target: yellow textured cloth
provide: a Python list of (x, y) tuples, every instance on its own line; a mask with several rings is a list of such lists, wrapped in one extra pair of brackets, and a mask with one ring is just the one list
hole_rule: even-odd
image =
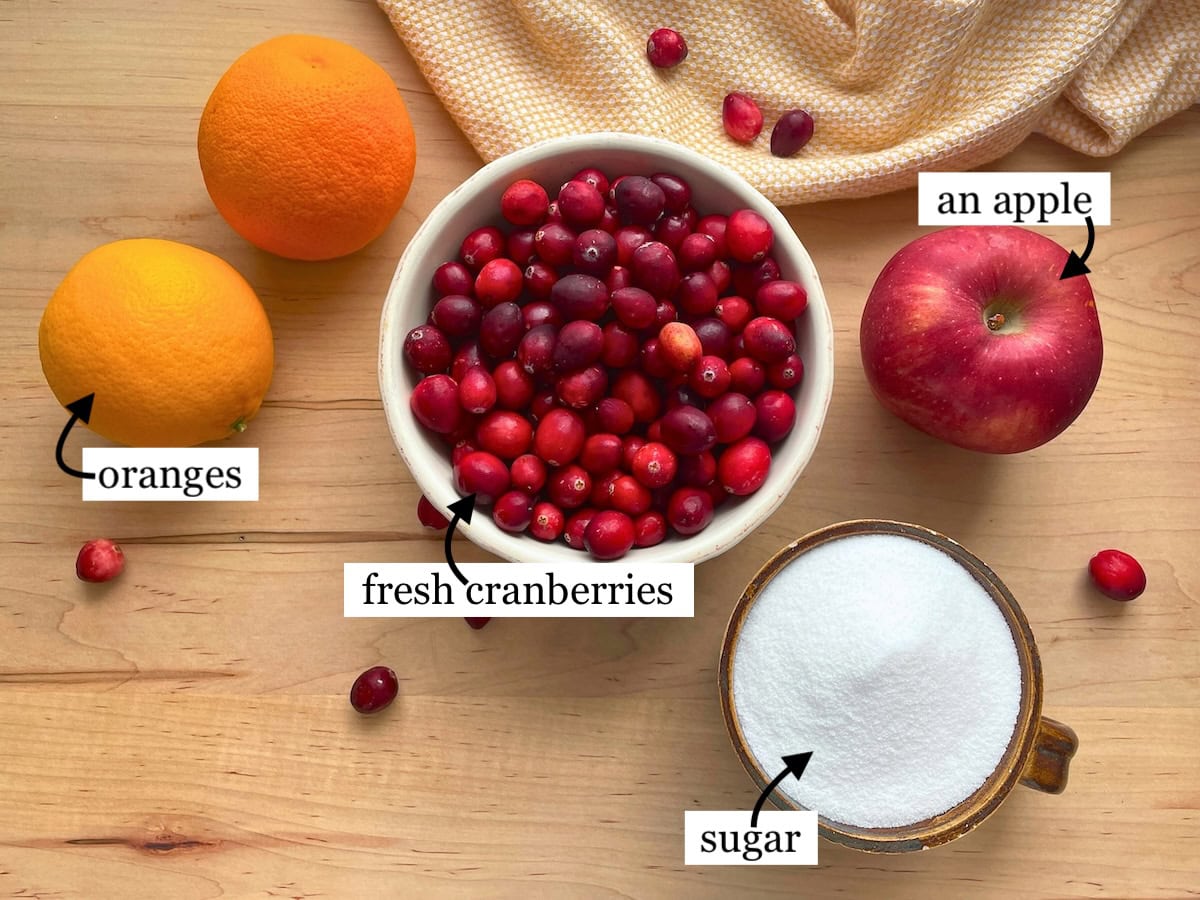
[[(733, 168), (778, 204), (868, 195), (912, 186), (920, 169), (968, 169), (1002, 156), (1035, 130), (1088, 155), (1111, 155), (1141, 131), (1200, 100), (1200, 0), (1106, 0), (731, 0), (377, 0), (440, 99), (485, 161), (549, 137), (598, 131), (633, 132), (677, 141)], [(726, 137), (721, 122), (722, 99), (733, 89), (753, 95), (765, 114), (764, 133), (748, 147)], [(817, 122), (812, 142), (794, 158), (778, 159), (769, 154), (769, 132), (782, 110), (806, 108)], [(644, 55), (647, 37), (657, 27), (673, 27), (685, 36), (690, 55), (674, 69), (655, 70)]]

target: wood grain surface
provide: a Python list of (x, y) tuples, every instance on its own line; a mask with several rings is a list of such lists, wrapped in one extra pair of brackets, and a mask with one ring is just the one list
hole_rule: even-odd
[[(988, 458), (938, 444), (886, 415), (870, 396), (857, 358), (858, 315), (874, 277), (893, 252), (917, 234), (915, 192), (786, 210), (820, 269), (837, 328), (837, 385), (823, 440), (799, 485), (767, 525), (728, 555), (700, 567), (694, 620), (498, 621), (476, 633), (457, 620), (343, 620), (342, 562), (439, 559), (441, 538), (416, 524), (417, 491), (388, 438), (375, 375), (378, 311), (398, 257), (424, 215), (480, 164), (371, 1), (265, 0), (252, 4), (0, 0), (0, 795), (0, 895), (43, 898), (388, 897), (720, 898), (1185, 897), (1200, 894), (1200, 563), (1200, 112), (1192, 110), (1153, 129), (1114, 159), (1085, 159), (1035, 137), (991, 169), (1113, 171), (1113, 226), (1101, 229), (1091, 263), (1106, 342), (1105, 369), (1093, 400), (1076, 424), (1050, 445), (1013, 458)], [(1061, 797), (1019, 789), (980, 830), (932, 852), (882, 859), (822, 844), (820, 868), (684, 868), (681, 835), (684, 809), (749, 808), (757, 795), (726, 740), (714, 679), (720, 640), (731, 607), (759, 563), (788, 540), (832, 521), (865, 516), (902, 518), (949, 533), (990, 563), (1021, 600), (1039, 642), (1046, 676), (1046, 713), (1075, 727), (1082, 745)], [(277, 338), (277, 373), (262, 415), (236, 443), (262, 448), (261, 500), (254, 504), (88, 504), (53, 464), (53, 446), (66, 417), (41, 378), (35, 331), (45, 301), (76, 258), (107, 240), (141, 235), (178, 239), (220, 254), (248, 277), (266, 303)], [(207, 197), (194, 153), (198, 117), (212, 85), (238, 53), (269, 36), (290, 31), (321, 33), (356, 44), (395, 76), (416, 122), (420, 155), (415, 186), (389, 232), (357, 256), (324, 264), (288, 263), (252, 249), (226, 226)], [(1125, 547), (1145, 563), (1151, 587), (1137, 603), (1119, 606), (1088, 589), (1086, 560), (1106, 546)], [(394, 666), (403, 681), (398, 705), (377, 719), (358, 718), (345, 700), (354, 675), (378, 662)], [(120, 540), (130, 561), (123, 579), (99, 589), (76, 582), (71, 564), (80, 543), (101, 534)], [(1083, 229), (1046, 229), (1060, 243), (1082, 247)], [(79, 428), (69, 450), (98, 441)], [(460, 560), (488, 558), (463, 542)]]

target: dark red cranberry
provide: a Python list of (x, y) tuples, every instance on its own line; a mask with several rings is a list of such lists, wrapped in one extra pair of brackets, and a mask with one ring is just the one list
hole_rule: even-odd
[(633, 283), (632, 272), (626, 267), (619, 265), (614, 265), (608, 272), (604, 279), (606, 287), (611, 294), (616, 291), (632, 287)]
[(565, 525), (565, 517), (562, 511), (551, 503), (543, 501), (535, 504), (529, 529), (530, 533), (539, 540), (546, 542), (556, 541), (563, 533)]
[(655, 322), (657, 305), (654, 297), (646, 291), (635, 287), (628, 287), (612, 292), (610, 299), (613, 311), (622, 323), (632, 329), (639, 330), (651, 327)]
[(463, 414), (458, 401), (458, 385), (449, 375), (435, 374), (422, 379), (415, 387), (410, 397), (410, 407), (416, 419), (425, 427), (438, 434), (450, 434), (458, 428), (463, 418)]
[(807, 308), (807, 295), (805, 289), (798, 283), (786, 280), (772, 280), (759, 287), (755, 297), (755, 307), (760, 315), (773, 317), (785, 321), (796, 320)]
[(480, 448), (504, 460), (513, 460), (528, 451), (533, 438), (533, 429), (528, 420), (517, 412), (505, 410), (495, 410), (486, 414), (477, 425), (475, 431), (475, 441)]
[(581, 410), (590, 408), (602, 399), (608, 386), (608, 376), (606, 370), (599, 366), (593, 365), (558, 377), (556, 390), (558, 397), (563, 406)]
[(558, 408), (557, 391), (552, 387), (548, 387), (543, 391), (535, 395), (529, 405), (530, 414), (534, 422), (538, 422), (548, 413), (552, 410)]
[(797, 386), (802, 381), (804, 369), (801, 358), (793, 353), (782, 361), (773, 363), (767, 368), (767, 376), (772, 387), (784, 390), (789, 390)]
[[(457, 466), (463, 458), (479, 449), (471, 440), (462, 439), (456, 441), (453, 446), (451, 453), (451, 463), (452, 467)], [(473, 435), (473, 425), (471, 431)]]
[(670, 214), (680, 215), (690, 208), (692, 193), (690, 185), (682, 178), (675, 174), (662, 172), (650, 176), (651, 181), (663, 191), (665, 211)]
[(369, 714), (377, 712), (389, 706), (397, 696), (399, 687), (397, 676), (393, 670), (385, 666), (375, 666), (361, 673), (353, 683), (350, 693), (350, 702), (353, 708), (361, 714)]
[(544, 324), (530, 329), (522, 337), (516, 351), (516, 360), (526, 372), (535, 377), (547, 374), (553, 370), (558, 330), (554, 325)]
[(667, 519), (672, 528), (681, 535), (690, 535), (700, 532), (712, 521), (714, 510), (712, 498), (704, 488), (682, 487), (672, 493), (667, 506)]
[(583, 231), (576, 239), (573, 254), (573, 264), (583, 272), (595, 276), (604, 276), (616, 262), (617, 254), (616, 242), (613, 236), (602, 230), (593, 228)]
[(634, 425), (634, 414), (632, 408), (626, 401), (613, 397), (608, 397), (601, 400), (597, 407), (597, 420), (601, 428), (606, 432), (618, 435), (625, 435)]
[(505, 241), (503, 235), (498, 228), (487, 226), (475, 230), (465, 238), (460, 247), (460, 257), (465, 265), (473, 272), (477, 272), (488, 262), (501, 256), (505, 248)]
[(674, 304), (668, 300), (659, 300), (656, 307), (655, 323), (655, 327), (660, 328), (666, 324), (678, 320), (678, 312)]
[(568, 322), (579, 319), (594, 321), (601, 319), (607, 311), (609, 294), (604, 282), (593, 276), (580, 273), (573, 273), (560, 278), (551, 289), (551, 302), (555, 304)]
[(635, 533), (634, 546), (641, 548), (654, 546), (665, 540), (667, 533), (666, 517), (656, 510), (651, 510), (634, 519), (634, 529)]
[(713, 482), (716, 477), (717, 469), (716, 459), (710, 451), (680, 458), (677, 477), (679, 485), (704, 488)]
[(725, 360), (729, 357), (732, 337), (730, 329), (718, 318), (710, 316), (695, 322), (693, 328), (701, 343), (704, 355), (718, 356)]
[(448, 261), (441, 264), (435, 271), (433, 278), (433, 286), (439, 296), (458, 295), (468, 295), (473, 291), (474, 277), (470, 270), (461, 263), (454, 261)]
[(484, 315), (481, 322), (479, 341), (482, 350), (494, 359), (505, 359), (512, 356), (525, 332), (525, 322), (520, 308), (515, 302), (503, 302), (489, 309)]
[(519, 410), (528, 407), (534, 397), (535, 383), (516, 361), (509, 360), (499, 363), (492, 374), (497, 393), (497, 404), (504, 409)]
[(755, 101), (747, 94), (735, 91), (730, 93), (723, 99), (722, 118), (724, 128), (727, 134), (736, 141), (743, 143), (752, 142), (761, 132), (763, 125), (763, 115)]
[(669, 299), (680, 284), (680, 273), (673, 252), (663, 243), (656, 241), (650, 241), (638, 247), (633, 253), (630, 265), (635, 284), (646, 290), (658, 299)]
[(478, 504), (489, 505), (508, 490), (510, 485), (510, 475), (508, 469), (500, 458), (489, 452), (477, 451), (463, 458), (453, 470), (453, 477), (456, 490), (463, 495), (476, 494)]
[(717, 398), (728, 390), (731, 382), (731, 377), (726, 363), (719, 356), (707, 355), (702, 357), (689, 374), (689, 386), (701, 396), (707, 399)]
[(725, 238), (728, 222), (727, 216), (718, 214), (712, 214), (701, 217), (697, 222), (694, 232), (705, 234), (711, 237), (717, 245), (716, 257), (721, 259), (729, 255), (726, 244)]
[(545, 484), (547, 473), (546, 465), (534, 454), (527, 453), (521, 455), (514, 459), (510, 467), (511, 484), (513, 488), (535, 495), (540, 492)]
[(547, 482), (547, 493), (549, 500), (561, 509), (574, 509), (583, 506), (588, 500), (592, 491), (592, 480), (588, 472), (578, 464), (569, 464), (556, 470), (549, 475)]
[(675, 30), (668, 28), (661, 28), (652, 32), (648, 40), (646, 52), (650, 62), (654, 67), (662, 69), (671, 68), (679, 64), (687, 57), (688, 49), (684, 38)]
[(814, 130), (814, 122), (812, 116), (804, 109), (792, 109), (783, 113), (772, 130), (770, 145), (771, 153), (778, 157), (790, 157), (804, 147), (812, 137)]
[(757, 361), (747, 357), (738, 357), (729, 364), (731, 379), (731, 390), (753, 397), (761, 391), (766, 383), (766, 371), (764, 366)]
[(594, 558), (602, 560), (616, 559), (625, 555), (633, 545), (635, 533), (632, 519), (624, 513), (616, 510), (603, 510), (591, 518), (584, 533), (585, 546)]
[(707, 234), (693, 232), (685, 237), (676, 252), (678, 265), (683, 272), (706, 271), (716, 260), (717, 243)]
[(555, 267), (569, 265), (573, 260), (576, 232), (561, 222), (546, 222), (535, 233), (534, 237), (537, 254), (544, 263)]
[(509, 185), (502, 194), (500, 203), (502, 216), (514, 225), (525, 226), (540, 224), (547, 215), (549, 199), (545, 189), (537, 182), (527, 179), (521, 179)]
[(532, 329), (540, 325), (552, 325), (556, 327), (561, 326), (563, 322), (561, 314), (554, 305), (544, 300), (536, 300), (525, 304), (522, 308), (522, 313), (527, 329)]
[(716, 435), (713, 423), (706, 413), (699, 409), (689, 406), (680, 406), (667, 411), (661, 419), (662, 441), (676, 453), (688, 455), (695, 454), (711, 449), (716, 444)]
[(748, 323), (741, 333), (746, 352), (755, 359), (767, 364), (781, 361), (793, 354), (796, 348), (795, 337), (783, 322), (772, 317), (759, 316)]
[(592, 476), (605, 476), (620, 467), (622, 456), (622, 440), (616, 433), (596, 433), (588, 436), (585, 442), (579, 458), (580, 465)]
[(754, 437), (745, 437), (728, 446), (722, 453), (718, 461), (718, 479), (725, 491), (736, 496), (745, 496), (753, 493), (761, 487), (769, 474), (771, 461), (771, 452), (764, 440)]
[(477, 341), (471, 340), (460, 345), (451, 364), (450, 376), (457, 382), (472, 368), (484, 365), (483, 353)]
[(418, 371), (424, 374), (433, 374), (446, 371), (450, 366), (453, 353), (449, 342), (440, 329), (433, 325), (421, 325), (411, 330), (406, 337), (403, 347), (406, 359)]
[(536, 261), (526, 267), (523, 274), (523, 281), (525, 288), (535, 300), (545, 300), (549, 298), (552, 289), (558, 278), (556, 270), (550, 265), (544, 262)]
[(747, 263), (756, 262), (764, 258), (773, 245), (774, 233), (769, 223), (758, 213), (749, 209), (739, 209), (728, 216), (725, 239), (729, 255), (740, 262)]
[(718, 443), (723, 444), (731, 443), (749, 434), (755, 425), (757, 414), (753, 403), (746, 395), (736, 392), (727, 392), (718, 397), (707, 407), (706, 412), (713, 421)]
[(474, 630), (479, 630), (483, 628), (491, 621), (491, 617), (464, 617), (464, 621)]
[(652, 489), (666, 486), (674, 480), (678, 469), (676, 454), (664, 444), (656, 442), (646, 443), (634, 456), (631, 468), (632, 475), (642, 484)]
[(513, 231), (506, 236), (506, 255), (522, 269), (536, 261), (536, 245), (534, 239), (535, 230), (531, 228), (522, 228)]
[(621, 223), (648, 226), (653, 225), (664, 211), (666, 199), (663, 190), (650, 179), (640, 175), (631, 175), (620, 179), (613, 189), (613, 197)]
[(620, 369), (630, 366), (636, 361), (638, 353), (638, 339), (634, 333), (619, 323), (611, 322), (603, 328), (603, 339), (604, 343), (601, 359), (603, 364), (612, 368)]
[(723, 260), (719, 259), (712, 263), (707, 270), (709, 276), (717, 287), (719, 296), (725, 294), (728, 290), (732, 281), (732, 273), (729, 264)]
[(651, 231), (644, 227), (636, 225), (627, 225), (618, 229), (614, 236), (617, 244), (617, 263), (626, 267), (630, 265), (634, 251), (643, 244), (654, 240)]
[(458, 396), (460, 405), (467, 412), (477, 414), (487, 413), (495, 404), (497, 397), (497, 391), (494, 379), (487, 369), (481, 366), (477, 366), (467, 371), (458, 385)]
[(673, 252), (677, 252), (684, 239), (692, 233), (690, 224), (684, 216), (665, 215), (654, 225), (654, 235), (655, 239), (669, 247)]
[(612, 383), (610, 395), (626, 402), (633, 410), (635, 422), (642, 423), (652, 422), (658, 417), (662, 402), (658, 390), (641, 372), (627, 370), (621, 372)]
[(588, 183), (603, 195), (607, 195), (610, 185), (607, 177), (602, 171), (594, 167), (588, 167), (581, 170), (574, 175), (571, 180), (576, 181), (582, 181)]
[(594, 227), (601, 221), (605, 210), (605, 198), (592, 184), (585, 181), (569, 181), (561, 186), (557, 199), (559, 211), (565, 223), (572, 228), (581, 229)]
[(609, 473), (595, 480), (590, 499), (591, 505), (597, 509), (607, 509), (612, 508), (612, 496), (616, 482), (625, 474), (618, 470)]
[(604, 332), (594, 321), (577, 320), (569, 322), (558, 331), (553, 357), (554, 367), (560, 372), (578, 371), (591, 365), (599, 359), (604, 349)]
[(434, 304), (431, 314), (432, 323), (445, 334), (451, 337), (460, 338), (475, 334), (478, 330), (483, 312), (479, 304), (471, 298), (463, 295), (448, 295), (442, 297)]
[(493, 520), (498, 527), (507, 532), (514, 533), (523, 533), (529, 526), (532, 518), (533, 504), (533, 499), (530, 495), (518, 490), (510, 490), (499, 497), (494, 504), (492, 512)]
[(642, 346), (639, 356), (639, 363), (643, 372), (652, 378), (663, 379), (670, 377), (675, 371), (663, 355), (661, 348), (661, 342), (656, 338), (649, 338)]
[(790, 433), (795, 421), (795, 405), (789, 394), (780, 390), (767, 390), (755, 397), (756, 419), (754, 434), (771, 443), (781, 440)]
[(682, 277), (678, 286), (677, 301), (678, 306), (685, 312), (697, 316), (705, 316), (711, 314), (718, 302), (718, 294), (716, 285), (706, 272), (692, 272)]
[(419, 522), (426, 527), (437, 530), (444, 530), (450, 522), (442, 513), (438, 511), (423, 494), (419, 499), (417, 507), (417, 517)]
[(598, 512), (595, 508), (586, 507), (571, 515), (567, 520), (563, 534), (564, 542), (573, 549), (584, 550), (584, 537), (585, 531), (593, 516)]
[(550, 466), (562, 466), (574, 461), (581, 451), (586, 435), (586, 430), (582, 419), (575, 411), (559, 408), (555, 408), (548, 411), (539, 421), (534, 438), (534, 452)]

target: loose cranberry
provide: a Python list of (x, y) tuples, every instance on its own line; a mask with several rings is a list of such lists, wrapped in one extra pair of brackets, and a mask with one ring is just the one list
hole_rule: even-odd
[(581, 273), (572, 273), (559, 279), (551, 290), (551, 302), (555, 304), (568, 322), (579, 319), (594, 321), (601, 319), (607, 311), (609, 294), (604, 282), (593, 276)]
[(705, 272), (692, 272), (682, 277), (678, 286), (677, 303), (679, 307), (687, 313), (698, 316), (705, 316), (710, 314), (716, 306), (718, 301), (718, 292), (715, 284), (709, 275)]
[(657, 305), (654, 297), (646, 291), (636, 287), (628, 287), (613, 292), (610, 298), (613, 311), (622, 324), (636, 330), (648, 328), (655, 323)]
[(773, 317), (785, 321), (796, 320), (807, 308), (807, 295), (805, 289), (798, 283), (786, 280), (772, 280), (759, 287), (755, 296), (755, 307), (760, 315)]
[(746, 357), (738, 357), (729, 364), (731, 379), (731, 390), (753, 397), (761, 391), (766, 383), (766, 371), (764, 366), (756, 360)]
[(1122, 551), (1114, 549), (1105, 549), (1096, 554), (1089, 562), (1089, 572), (1093, 582), (1099, 590), (1111, 599), (1122, 601), (1131, 601), (1143, 593), (1148, 583), (1144, 569), (1134, 557)]
[(703, 354), (703, 347), (694, 329), (688, 324), (681, 322), (669, 322), (661, 328), (658, 334), (659, 351), (664, 361), (674, 370), (686, 373), (698, 362)]
[(588, 167), (579, 171), (572, 177), (571, 181), (582, 181), (588, 183), (603, 195), (607, 195), (609, 188), (609, 182), (605, 174), (599, 169), (592, 167)]
[(688, 455), (700, 453), (712, 448), (716, 442), (715, 428), (711, 419), (702, 410), (689, 406), (680, 406), (666, 412), (661, 419), (662, 442), (677, 453)]
[(467, 371), (458, 385), (458, 397), (461, 408), (470, 413), (479, 414), (488, 412), (496, 403), (497, 393), (495, 382), (491, 374), (483, 366), (478, 366)]
[(534, 237), (536, 250), (540, 259), (545, 263), (555, 267), (569, 265), (573, 260), (576, 232), (561, 222), (547, 222), (536, 231)]
[(491, 621), (491, 617), (464, 617), (464, 621), (474, 630), (479, 630), (483, 628)]
[(659, 328), (670, 322), (678, 320), (678, 312), (674, 304), (668, 300), (659, 300), (656, 308), (655, 325)]
[(523, 283), (529, 294), (537, 300), (545, 300), (549, 298), (554, 284), (558, 281), (557, 271), (548, 263), (537, 261), (527, 266), (523, 274)]
[(563, 406), (581, 410), (591, 408), (603, 398), (608, 386), (608, 375), (604, 368), (593, 365), (581, 370), (560, 376), (557, 382), (557, 395)]
[(513, 410), (520, 410), (529, 406), (534, 396), (535, 384), (533, 380), (516, 361), (509, 360), (499, 363), (492, 374), (497, 393), (497, 404), (504, 409)]
[(718, 318), (710, 316), (695, 322), (693, 327), (700, 341), (704, 355), (718, 356), (724, 360), (730, 356), (731, 341), (733, 336), (729, 328)]
[(736, 141), (744, 143), (752, 142), (761, 132), (763, 125), (763, 116), (758, 106), (750, 96), (742, 92), (731, 92), (724, 98), (722, 110), (723, 125), (727, 134)]
[(496, 410), (486, 414), (475, 428), (475, 439), (479, 447), (505, 460), (513, 460), (528, 451), (533, 438), (533, 429), (527, 419), (515, 412), (504, 410)]
[(650, 338), (643, 344), (639, 355), (639, 363), (643, 372), (652, 378), (663, 379), (667, 378), (674, 374), (675, 370), (663, 354), (660, 341), (656, 338)]
[(798, 385), (802, 381), (804, 369), (801, 358), (793, 353), (783, 360), (771, 364), (767, 370), (767, 377), (773, 388), (788, 390)]
[(513, 224), (526, 226), (540, 224), (545, 218), (548, 212), (549, 198), (544, 188), (536, 182), (528, 179), (521, 179), (511, 184), (502, 194), (500, 203), (502, 216)]
[(586, 437), (586, 432), (582, 418), (575, 411), (559, 408), (555, 408), (546, 413), (539, 422), (534, 437), (534, 452), (544, 461), (552, 466), (562, 466), (574, 461), (581, 451)]
[(614, 237), (605, 231), (593, 228), (584, 231), (577, 237), (573, 252), (573, 262), (576, 268), (589, 275), (604, 276), (617, 261), (617, 245)]
[(578, 461), (588, 473), (595, 476), (607, 475), (621, 466), (622, 452), (622, 440), (616, 433), (597, 433), (587, 436)]
[(637, 174), (621, 178), (613, 188), (613, 198), (622, 223), (649, 226), (653, 225), (664, 211), (666, 199), (663, 190), (649, 178)]
[(755, 397), (756, 419), (754, 434), (771, 443), (777, 442), (789, 434), (795, 422), (795, 405), (789, 394), (780, 390), (767, 390)]
[(705, 487), (713, 482), (716, 477), (717, 469), (716, 457), (709, 450), (702, 453), (684, 457), (680, 460), (677, 479), (682, 486)]
[(565, 517), (563, 512), (551, 503), (543, 501), (538, 503), (533, 507), (532, 518), (529, 528), (530, 533), (539, 540), (546, 542), (556, 541), (563, 533), (565, 525)]
[(361, 714), (369, 714), (377, 712), (389, 706), (397, 696), (399, 687), (397, 676), (393, 670), (385, 666), (375, 666), (361, 673), (353, 683), (349, 697), (352, 707)]
[(122, 548), (116, 543), (108, 539), (93, 539), (84, 544), (77, 555), (76, 568), (77, 579), (91, 583), (101, 583), (109, 581), (121, 574), (124, 567), (124, 556)]
[(725, 239), (729, 255), (740, 262), (747, 263), (756, 262), (764, 258), (773, 245), (774, 233), (769, 223), (757, 212), (747, 209), (739, 209), (728, 216)]
[(755, 359), (767, 364), (784, 360), (794, 353), (796, 348), (795, 337), (783, 322), (773, 317), (759, 316), (749, 322), (743, 330), (741, 334), (746, 352)]
[(550, 373), (554, 368), (555, 354), (559, 329), (552, 325), (544, 324), (530, 329), (521, 338), (516, 351), (516, 360), (524, 371), (535, 377)]
[(454, 487), (463, 495), (476, 494), (478, 504), (489, 505), (508, 490), (510, 485), (509, 471), (502, 460), (494, 454), (482, 450), (466, 455), (453, 470)]
[(770, 145), (771, 154), (778, 157), (790, 157), (804, 147), (812, 137), (814, 130), (814, 122), (812, 116), (803, 109), (792, 109), (783, 113), (772, 130)]
[(460, 256), (463, 262), (472, 272), (477, 272), (488, 262), (501, 256), (504, 251), (505, 243), (504, 237), (498, 228), (487, 226), (475, 230), (465, 238), (460, 247)]
[(470, 369), (484, 365), (483, 353), (477, 341), (471, 340), (461, 344), (455, 354), (451, 366), (450, 375), (457, 383)]
[(669, 247), (673, 252), (677, 252), (685, 238), (692, 233), (691, 226), (685, 216), (665, 215), (654, 226), (654, 239)]
[(632, 271), (626, 267), (619, 265), (614, 265), (608, 271), (604, 278), (606, 287), (611, 294), (616, 291), (628, 288), (633, 287)]
[(410, 397), (410, 407), (415, 417), (425, 427), (438, 434), (450, 434), (458, 427), (464, 416), (458, 401), (458, 385), (449, 375), (435, 374), (422, 379), (415, 387)]
[(448, 526), (449, 520), (433, 506), (434, 505), (422, 494), (417, 503), (417, 519), (425, 527), (437, 530), (443, 530)]
[(743, 438), (751, 432), (755, 424), (757, 416), (755, 405), (745, 394), (731, 391), (716, 398), (705, 411), (713, 421), (718, 444), (728, 444)]
[(667, 519), (673, 529), (681, 535), (690, 535), (700, 532), (712, 521), (714, 510), (712, 498), (703, 488), (682, 487), (672, 493), (667, 506)]
[(656, 241), (650, 241), (638, 247), (632, 255), (630, 266), (636, 284), (650, 293), (658, 299), (669, 299), (680, 284), (680, 273), (673, 252), (663, 243)]
[(618, 477), (613, 481), (609, 489), (610, 503), (611, 507), (632, 516), (640, 515), (649, 510), (653, 499), (650, 491), (636, 479), (632, 476), (618, 473)]
[(583, 506), (591, 495), (593, 482), (588, 472), (578, 464), (568, 464), (549, 474), (546, 487), (548, 499), (561, 509), (574, 509)]
[(502, 302), (488, 310), (484, 315), (481, 322), (479, 341), (482, 350), (495, 359), (505, 359), (512, 356), (525, 332), (525, 322), (520, 308), (515, 302)]
[(563, 324), (562, 315), (554, 305), (544, 300), (535, 300), (522, 306), (522, 313), (525, 323), (526, 329), (532, 329), (540, 325), (553, 325), (556, 329)]
[(510, 467), (510, 480), (513, 488), (535, 495), (541, 491), (546, 482), (547, 472), (545, 464), (535, 454), (525, 453), (514, 459)]
[(743, 298), (739, 296), (730, 296), (721, 298), (714, 309), (715, 315), (735, 334), (740, 334), (754, 315), (754, 308)]
[(470, 270), (460, 262), (448, 261), (441, 264), (435, 271), (433, 278), (433, 287), (440, 296), (455, 295), (468, 295), (473, 291), (474, 277)]
[(689, 384), (693, 390), (706, 399), (716, 398), (728, 391), (731, 381), (731, 376), (724, 360), (717, 356), (707, 355), (702, 357), (689, 374)]
[(706, 271), (716, 261), (717, 253), (717, 245), (710, 235), (694, 232), (685, 237), (681, 243), (676, 253), (678, 265), (683, 272), (691, 272)]
[(625, 555), (633, 545), (635, 536), (634, 524), (631, 518), (623, 512), (612, 510), (603, 510), (591, 518), (584, 533), (584, 544), (594, 558), (602, 560), (616, 559)]
[(492, 512), (493, 520), (498, 527), (507, 532), (514, 533), (523, 533), (529, 526), (532, 518), (533, 500), (530, 495), (518, 490), (510, 490), (499, 497), (494, 504)]
[(597, 510), (587, 507), (576, 512), (567, 519), (563, 534), (563, 539), (568, 546), (580, 550), (584, 550), (584, 534), (593, 516), (597, 514)]
[(522, 269), (537, 260), (536, 245), (534, 238), (535, 230), (531, 228), (515, 229), (506, 236), (506, 256)]
[(603, 347), (601, 359), (604, 365), (617, 369), (623, 369), (633, 364), (637, 358), (638, 352), (638, 340), (636, 335), (624, 326), (616, 322), (610, 322), (603, 328)]
[(672, 482), (676, 476), (678, 465), (675, 453), (664, 444), (656, 442), (646, 444), (634, 455), (631, 468), (632, 475), (643, 485), (651, 489), (663, 487)]
[(684, 38), (675, 30), (668, 28), (660, 28), (651, 33), (647, 43), (646, 53), (650, 62), (654, 67), (662, 69), (671, 68), (679, 64), (687, 57), (688, 49)]
[(627, 225), (618, 229), (614, 236), (617, 244), (617, 262), (623, 266), (630, 266), (634, 251), (642, 245), (653, 240), (653, 235), (647, 228), (637, 225)]
[(635, 533), (634, 546), (641, 548), (654, 546), (665, 540), (667, 533), (666, 517), (656, 510), (651, 510), (634, 519), (634, 529)]
[(611, 395), (626, 402), (633, 410), (635, 422), (640, 423), (652, 422), (658, 417), (662, 403), (659, 393), (650, 381), (640, 372), (627, 370), (620, 373), (613, 382), (610, 391)]
[(554, 367), (560, 372), (576, 371), (590, 366), (600, 358), (604, 348), (604, 337), (602, 329), (595, 322), (583, 320), (569, 322), (559, 330), (553, 354)]
[(618, 435), (625, 435), (634, 425), (634, 412), (629, 403), (616, 397), (606, 397), (597, 406), (597, 419), (601, 428), (606, 432)]
[(604, 196), (590, 183), (583, 181), (569, 181), (561, 186), (557, 199), (559, 211), (566, 225), (577, 229), (590, 228), (598, 224), (603, 216), (605, 209)]
[(718, 461), (718, 472), (717, 477), (725, 491), (736, 496), (745, 496), (753, 493), (759, 489), (765, 481), (769, 473), (771, 461), (771, 452), (764, 440), (754, 437), (744, 437), (729, 446), (722, 452)]
[(444, 334), (435, 325), (421, 325), (411, 330), (406, 337), (403, 347), (406, 359), (417, 371), (428, 375), (446, 371), (451, 363), (453, 353), (449, 342)]
[(431, 314), (432, 323), (444, 334), (451, 337), (460, 338), (475, 334), (478, 330), (482, 316), (482, 310), (479, 304), (471, 298), (463, 295), (448, 295), (440, 298), (433, 307)]

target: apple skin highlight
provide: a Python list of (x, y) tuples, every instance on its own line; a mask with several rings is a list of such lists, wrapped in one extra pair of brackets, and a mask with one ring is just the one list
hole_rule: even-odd
[(928, 234), (904, 246), (883, 268), (864, 307), (860, 330), (861, 357), (870, 386), (883, 406), (907, 423), (932, 436), (967, 449), (992, 453), (1015, 453), (1032, 449), (1056, 437), (1078, 417), (1091, 397), (1102, 369), (1103, 345), (1094, 297), (1086, 275), (1059, 280), (1069, 251), (1040, 234), (1013, 226), (958, 226)]

